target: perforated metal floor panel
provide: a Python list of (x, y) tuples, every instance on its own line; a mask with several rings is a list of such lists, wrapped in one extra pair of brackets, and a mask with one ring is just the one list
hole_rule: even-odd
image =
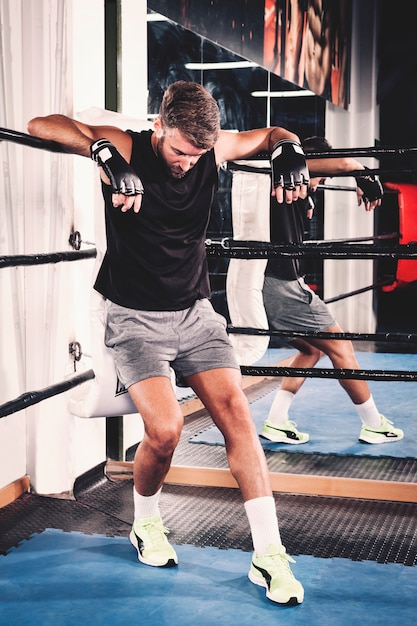
[[(285, 494), (275, 494), (282, 536), (289, 553), (295, 555), (302, 554), (325, 558), (338, 557), (354, 560), (371, 560), (380, 563), (392, 562), (410, 566), (417, 565), (417, 504), (384, 502)], [(77, 482), (74, 501), (29, 494), (25, 494), (15, 502), (0, 510), (0, 554), (6, 554), (8, 550), (33, 534), (48, 528), (116, 536), (127, 536), (133, 515), (132, 480), (111, 480), (104, 474), (104, 466), (100, 466)], [(161, 506), (164, 521), (171, 530), (170, 539), (174, 544), (188, 544), (201, 547), (210, 546), (226, 549), (233, 548), (250, 552), (252, 548), (247, 521), (239, 491), (234, 489), (166, 485), (162, 491)]]

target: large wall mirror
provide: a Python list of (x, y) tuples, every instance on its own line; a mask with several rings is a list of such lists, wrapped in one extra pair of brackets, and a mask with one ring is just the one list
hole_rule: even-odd
[[(324, 98), (317, 96), (269, 71), (251, 60), (238, 55), (159, 13), (148, 9), (148, 85), (149, 89), (148, 112), (150, 119), (158, 113), (162, 95), (168, 84), (178, 79), (195, 81), (204, 85), (218, 101), (221, 113), (221, 124), (223, 129), (240, 131), (255, 128), (275, 125), (285, 127), (297, 133), (301, 139), (314, 135), (324, 135), (326, 103)], [(280, 472), (279, 462), (287, 466), (285, 471), (305, 474), (323, 473), (338, 478), (346, 476), (347, 456), (327, 455), (297, 455), (280, 452), (273, 463), (272, 472)], [(230, 191), (232, 172), (221, 169), (219, 185), (214, 204), (208, 236), (212, 238), (232, 236)], [(212, 300), (216, 309), (228, 319), (225, 285), (228, 259), (210, 259), (210, 274), (212, 289)], [(307, 272), (307, 282), (313, 283), (322, 297), (323, 268), (321, 260), (310, 260)], [(323, 239), (323, 200), (319, 194), (310, 235), (312, 239)], [(375, 478), (373, 461), (366, 457), (358, 458), (355, 471), (360, 478)], [(209, 456), (216, 460), (223, 459), (224, 451), (218, 454), (211, 452)], [(390, 463), (385, 458), (386, 466), (385, 480), (392, 478), (389, 473)], [(174, 466), (184, 464), (174, 458)]]

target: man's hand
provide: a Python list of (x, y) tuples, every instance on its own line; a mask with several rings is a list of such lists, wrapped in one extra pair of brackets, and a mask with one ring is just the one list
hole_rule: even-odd
[(378, 176), (370, 174), (365, 176), (356, 177), (357, 189), (358, 207), (363, 202), (366, 211), (370, 211), (381, 205), (381, 200), (383, 196), (383, 188)]
[(278, 203), (283, 203), (285, 193), (285, 202), (290, 203), (297, 200), (300, 194), (306, 194), (309, 180), (309, 174), (304, 153), (302, 147), (297, 142), (290, 140), (280, 140), (273, 147), (271, 157), (272, 181), (273, 184), (272, 195), (275, 195)]
[(113, 193), (112, 198), (113, 206), (121, 208), (121, 211), (126, 212), (133, 207), (134, 212), (138, 213), (140, 209), (144, 189), (141, 180), (132, 168), (122, 156), (111, 142), (106, 139), (101, 139), (90, 145), (91, 158), (98, 163), (108, 177)]

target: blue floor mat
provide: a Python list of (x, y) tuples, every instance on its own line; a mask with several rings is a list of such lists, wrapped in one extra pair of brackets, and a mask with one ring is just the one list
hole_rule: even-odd
[(383, 565), (368, 561), (356, 562), (345, 559), (321, 559), (308, 556), (298, 556), (292, 570), (305, 587), (305, 600), (302, 605), (291, 607), (277, 605), (266, 599), (264, 590), (250, 583), (247, 577), (251, 554), (246, 552), (180, 545), (176, 547), (180, 563), (178, 568), (162, 569), (145, 566), (137, 561), (136, 552), (126, 538), (93, 535), (49, 529), (24, 542), (0, 558), (0, 626), (78, 626), (82, 624), (118, 626), (130, 624), (168, 626), (235, 626), (280, 624), (310, 626), (395, 625), (410, 626), (416, 624), (415, 593), (417, 586), (417, 568), (394, 564)]
[[(413, 381), (369, 381), (369, 386), (380, 411), (394, 422), (395, 426), (404, 429), (404, 440), (389, 444), (368, 445), (357, 442), (361, 424), (358, 414), (346, 393), (341, 387), (337, 380), (314, 378), (308, 378), (294, 400), (291, 408), (290, 419), (296, 422), (298, 429), (309, 433), (311, 441), (301, 445), (293, 445), (273, 443), (261, 438), (264, 449), (309, 454), (328, 454), (370, 456), (375, 457), (417, 458), (417, 384)], [(410, 354), (359, 352), (357, 358), (361, 368), (367, 370), (417, 371), (417, 355)], [(259, 434), (276, 392), (274, 389), (251, 404), (252, 415)], [(212, 426), (191, 437), (189, 442), (213, 445), (224, 445), (224, 438), (216, 427)], [(271, 365), (288, 356), (292, 351), (275, 349), (269, 352), (258, 364)], [(319, 368), (331, 368), (331, 361), (326, 357), (319, 362)]]

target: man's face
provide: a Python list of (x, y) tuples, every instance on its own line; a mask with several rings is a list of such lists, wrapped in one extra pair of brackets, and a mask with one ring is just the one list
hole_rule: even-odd
[(187, 140), (178, 129), (172, 129), (164, 130), (161, 125), (158, 117), (155, 121), (155, 142), (154, 147), (157, 154), (162, 160), (167, 169), (169, 174), (176, 179), (182, 179), (190, 169), (195, 166), (201, 156), (207, 152), (207, 150), (198, 148)]

